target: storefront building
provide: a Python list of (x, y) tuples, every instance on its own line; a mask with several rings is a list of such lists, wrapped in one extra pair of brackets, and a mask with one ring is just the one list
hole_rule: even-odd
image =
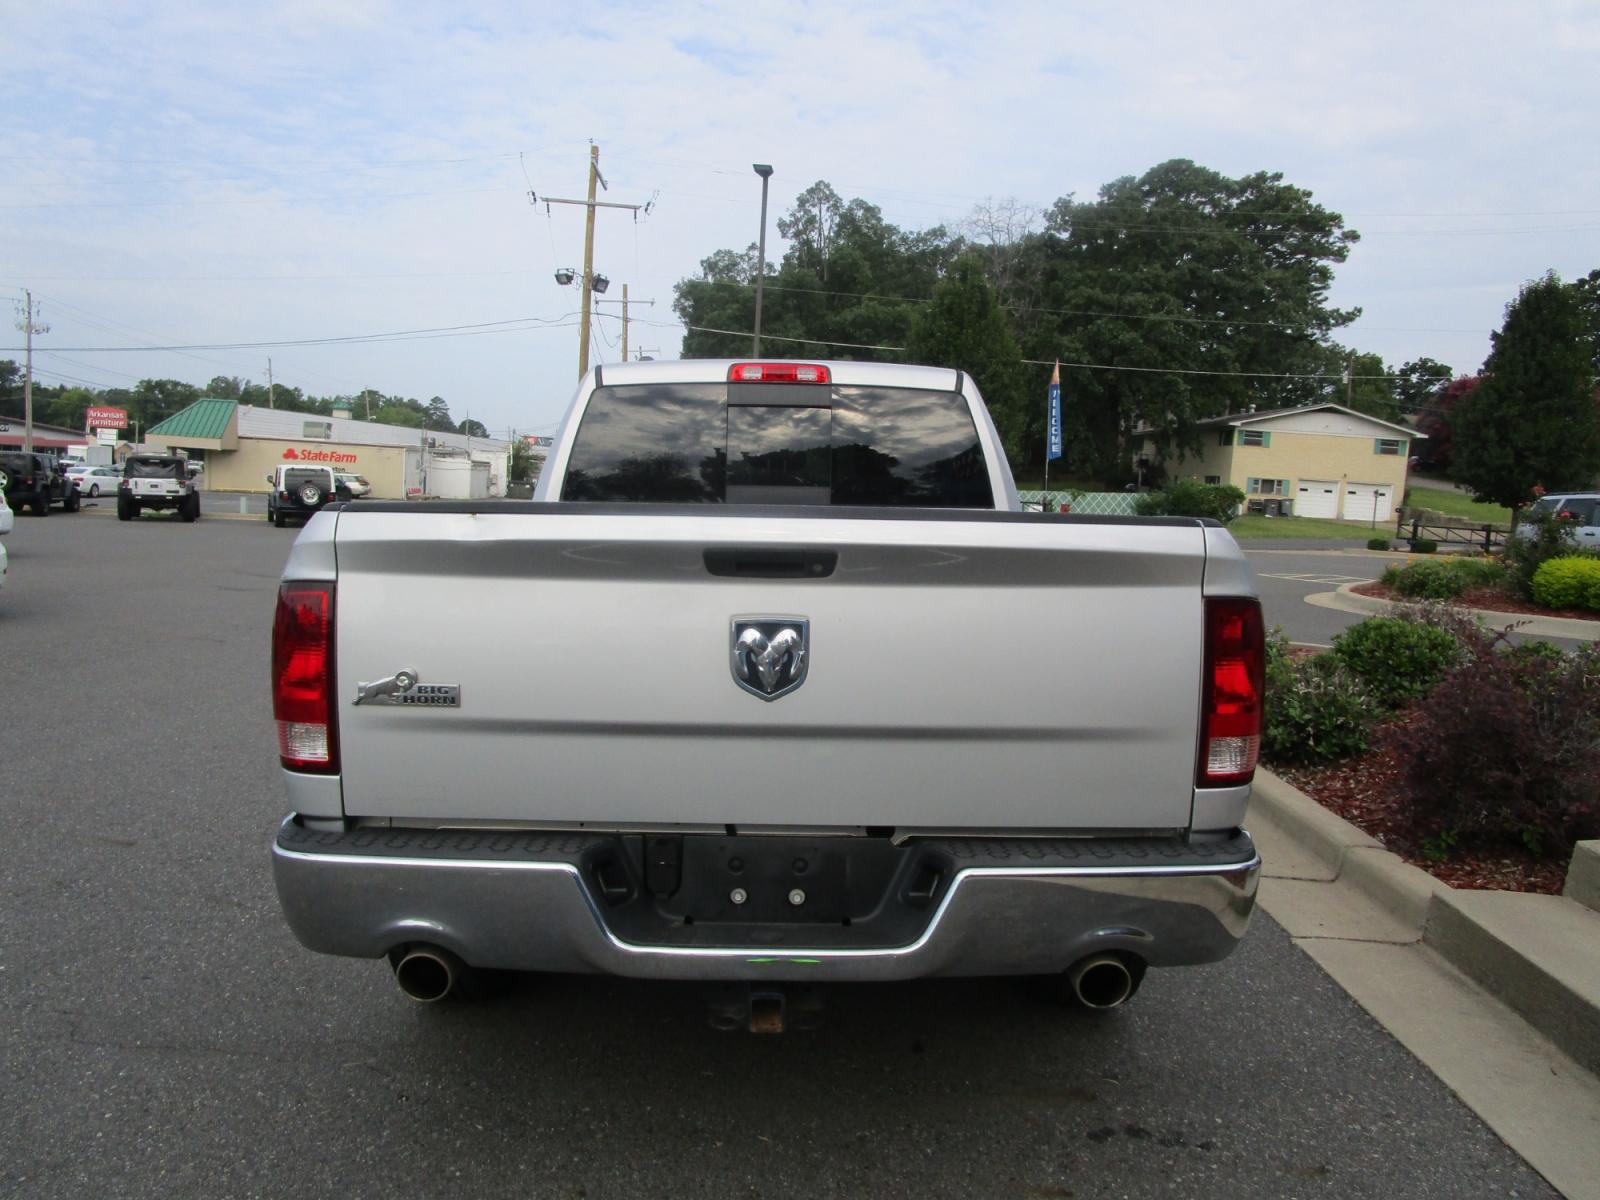
[[(372, 498), (398, 499), (425, 496), (468, 497), (474, 495), (504, 496), (511, 445), (504, 441), (283, 410), (257, 408), (221, 398), (204, 398), (151, 429), (144, 438), (148, 448), (186, 453), (205, 462), (205, 487), (213, 491), (266, 492), (277, 465), (288, 463), (328, 466), (336, 472), (362, 475), (372, 486)], [(475, 483), (480, 491), (462, 491)]]

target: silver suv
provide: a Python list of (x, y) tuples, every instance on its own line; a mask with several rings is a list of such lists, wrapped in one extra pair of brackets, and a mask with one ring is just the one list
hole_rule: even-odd
[(1527, 509), (1523, 515), (1530, 517), (1554, 514), (1570, 524), (1567, 530), (1580, 548), (1600, 549), (1600, 492), (1566, 492), (1546, 494)]

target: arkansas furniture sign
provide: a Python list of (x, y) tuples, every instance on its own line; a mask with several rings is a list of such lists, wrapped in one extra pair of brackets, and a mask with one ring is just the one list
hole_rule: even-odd
[(86, 413), (86, 429), (102, 428), (125, 429), (129, 425), (127, 409), (111, 407), (98, 407), (90, 406)]

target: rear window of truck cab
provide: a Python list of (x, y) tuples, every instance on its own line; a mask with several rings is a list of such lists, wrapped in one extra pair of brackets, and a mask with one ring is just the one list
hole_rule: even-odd
[(595, 389), (577, 432), (560, 494), (570, 501), (992, 508), (994, 504), (987, 466), (966, 399), (957, 392), (873, 386), (710, 382), (624, 385)]

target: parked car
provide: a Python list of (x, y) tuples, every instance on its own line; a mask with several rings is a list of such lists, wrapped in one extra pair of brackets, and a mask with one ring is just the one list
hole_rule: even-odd
[(135, 455), (125, 462), (118, 492), (117, 509), (118, 519), (126, 521), (138, 517), (143, 509), (176, 510), (184, 523), (191, 523), (201, 517), (200, 498), (185, 468), (185, 460), (181, 457), (162, 455)]
[(277, 528), (283, 528), (291, 520), (304, 523), (329, 503), (337, 499), (349, 500), (353, 494), (339, 482), (331, 468), (280, 464), (273, 475), (266, 477), (271, 489), (268, 495), (268, 518)]
[(361, 498), (370, 495), (372, 489), (369, 481), (359, 474), (349, 473), (335, 473), (336, 482), (347, 488), (352, 498)]
[(67, 476), (81, 496), (98, 497), (102, 492), (115, 493), (122, 477), (122, 471), (118, 467), (81, 464), (68, 469)]
[(11, 507), (16, 510), (28, 505), (37, 516), (47, 516), (51, 505), (60, 504), (66, 512), (78, 511), (79, 500), (77, 491), (57, 467), (53, 456), (27, 451), (0, 451), (0, 491), (4, 492)]
[(3, 590), (8, 568), (8, 556), (4, 546), (0, 544), (0, 590)]
[(0, 536), (10, 533), (14, 526), (14, 513), (7, 502), (3, 491), (0, 491)]
[[(1569, 524), (1568, 531), (1579, 548), (1600, 549), (1600, 492), (1569, 492), (1545, 494), (1525, 511), (1524, 516), (1556, 515)], [(1519, 533), (1532, 531), (1532, 524), (1519, 525)]]

